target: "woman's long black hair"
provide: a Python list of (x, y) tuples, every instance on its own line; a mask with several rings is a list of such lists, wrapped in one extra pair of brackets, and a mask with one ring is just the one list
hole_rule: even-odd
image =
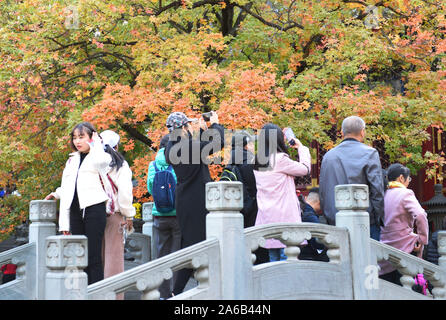
[(111, 145), (106, 144), (104, 147), (105, 152), (109, 153), (112, 159), (111, 163), (109, 165), (112, 169), (115, 168), (117, 172), (122, 166), (125, 160), (123, 155), (110, 146)]
[[(278, 126), (269, 122), (268, 124), (264, 125), (260, 131), (258, 140), (257, 153), (255, 159), (254, 169), (258, 170), (261, 168), (269, 168), (271, 164), (270, 163), (270, 155), (277, 153), (284, 153), (288, 154), (288, 148), (285, 143), (284, 136), (282, 129)], [(259, 146), (259, 144), (264, 144), (263, 146)]]

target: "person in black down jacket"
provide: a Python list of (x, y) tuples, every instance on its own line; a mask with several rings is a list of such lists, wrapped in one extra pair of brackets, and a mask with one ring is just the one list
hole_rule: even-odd
[(232, 138), (232, 145), (231, 156), (228, 165), (236, 166), (240, 176), (240, 180), (243, 184), (243, 195), (244, 205), (241, 211), (244, 217), (244, 228), (246, 228), (254, 226), (258, 210), (256, 196), (257, 189), (256, 188), (256, 180), (253, 172), (254, 154), (254, 137), (245, 131), (235, 132)]
[[(211, 125), (208, 130), (204, 119), (191, 119), (181, 112), (175, 112), (169, 115), (166, 124), (171, 134), (165, 150), (166, 162), (172, 165), (177, 177), (175, 204), (176, 212), (181, 232), (181, 249), (206, 240), (206, 216), (208, 212), (205, 205), (205, 184), (212, 181), (208, 166), (208, 156), (221, 150), (224, 144), (224, 127), (219, 124), (217, 112), (213, 112), (210, 121)], [(194, 269), (180, 269), (174, 285), (173, 294), (176, 295), (182, 292)], [(198, 139), (192, 136), (198, 132)]]

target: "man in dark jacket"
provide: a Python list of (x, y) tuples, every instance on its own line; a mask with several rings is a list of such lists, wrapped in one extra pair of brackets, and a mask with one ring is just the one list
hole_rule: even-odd
[(384, 197), (382, 168), (377, 150), (364, 144), (365, 130), (365, 123), (360, 117), (354, 116), (345, 118), (342, 124), (342, 129), (343, 141), (337, 146), (326, 153), (323, 158), (321, 167), (320, 180), (320, 192), (322, 209), (330, 225), (335, 225), (337, 209), (335, 207), (335, 196), (334, 189), (336, 185), (347, 184), (363, 184), (368, 185), (370, 205), (368, 210), (370, 218), (370, 236), (379, 242), (380, 234), (380, 228), (384, 213)]
[[(205, 184), (212, 181), (209, 170), (207, 156), (213, 153), (220, 151), (224, 144), (224, 127), (218, 124), (218, 115), (213, 111), (210, 120), (211, 125), (208, 129), (203, 119), (191, 119), (181, 112), (174, 112), (167, 118), (166, 125), (171, 133), (165, 150), (166, 162), (172, 165), (177, 177), (175, 204), (176, 212), (181, 232), (181, 248), (206, 240), (206, 216), (208, 212), (205, 206)], [(173, 291), (175, 295), (182, 292), (192, 273), (193, 269), (183, 269), (178, 272)], [(198, 138), (192, 137), (198, 132)]]

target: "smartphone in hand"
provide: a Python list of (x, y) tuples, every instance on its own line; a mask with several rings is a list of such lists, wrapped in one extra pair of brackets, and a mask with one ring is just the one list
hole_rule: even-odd
[(294, 146), (295, 144), (295, 143), (294, 139), (296, 138), (294, 133), (291, 128), (287, 128), (289, 127), (285, 128), (283, 132), (284, 132), (286, 138), (291, 146)]

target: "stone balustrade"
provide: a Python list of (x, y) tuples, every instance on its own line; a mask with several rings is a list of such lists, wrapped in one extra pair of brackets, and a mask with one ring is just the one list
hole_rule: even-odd
[(88, 287), (88, 298), (93, 300), (100, 299), (115, 299), (116, 295), (130, 289), (136, 289), (142, 293), (142, 299), (155, 300), (159, 299), (159, 293), (158, 288), (164, 280), (170, 279), (175, 271), (185, 268), (191, 268), (195, 270), (195, 276), (199, 283), (198, 287), (183, 294), (181, 298), (185, 299), (189, 296), (196, 296), (209, 299), (219, 299), (220, 295), (215, 295), (214, 292), (219, 292), (219, 288), (214, 286), (219, 286), (219, 279), (212, 279), (211, 275), (219, 276), (220, 272), (219, 267), (219, 248), (218, 241), (211, 239), (186, 248), (179, 251), (139, 266), (99, 282), (93, 284)]
[(30, 202), (29, 211), (29, 218), (31, 222), (29, 229), (29, 243), (7, 251), (0, 253), (0, 265), (9, 262), (17, 265), (16, 276), (16, 281), (0, 286), (0, 299), (16, 298), (17, 299), (44, 299), (45, 275), (47, 271), (45, 258), (46, 254), (45, 241), (48, 236), (55, 235), (56, 231), (56, 211), (57, 209), (55, 200), (35, 200)]
[(300, 248), (305, 245), (304, 241), (313, 238), (318, 238), (318, 241), (323, 244), (328, 248), (327, 255), (329, 258), (329, 263), (341, 263), (341, 250), (343, 250), (342, 257), (349, 257), (349, 251), (342, 248), (348, 248), (348, 236), (347, 229), (323, 224), (307, 223), (298, 224), (284, 223), (275, 223), (262, 226), (248, 227), (245, 231), (247, 250), (251, 255), (251, 262), (254, 263), (256, 259), (254, 252), (261, 246), (265, 245), (267, 239), (277, 239), (287, 246), (285, 253), (287, 256), (287, 260), (297, 260), (300, 253)]
[[(340, 185), (335, 188), (335, 197), (338, 210), (335, 226), (307, 223), (277, 223), (243, 229), (243, 217), (239, 212), (243, 205), (242, 183), (238, 182), (211, 182), (206, 185), (206, 206), (209, 212), (206, 218), (206, 240), (163, 257), (146, 263), (151, 257), (143, 257), (143, 252), (154, 252), (149, 248), (153, 233), (153, 220), (151, 216), (151, 203), (145, 204), (143, 208), (145, 224), (144, 234), (135, 234), (135, 240), (139, 235), (146, 238), (135, 241), (134, 252), (140, 251), (141, 255), (136, 257), (142, 264), (122, 273), (91, 285), (87, 287), (87, 276), (83, 270), (87, 265), (87, 239), (83, 236), (55, 236), (55, 201), (35, 201), (30, 203), (30, 243), (0, 254), (0, 263), (11, 262), (18, 265), (16, 281), (0, 286), (0, 299), (115, 299), (118, 294), (131, 289), (140, 291), (142, 299), (159, 300), (159, 287), (163, 281), (172, 278), (173, 273), (183, 268), (192, 268), (198, 286), (171, 298), (175, 300), (186, 299), (393, 299), (397, 297), (405, 299), (430, 299), (411, 290), (415, 274), (422, 273), (433, 285), (433, 299), (446, 299), (446, 231), (440, 231), (438, 237), (439, 266), (435, 265), (369, 238), (368, 190), (366, 185)], [(254, 265), (256, 249), (265, 245), (267, 239), (277, 239), (286, 245), (287, 260)], [(301, 247), (313, 236), (328, 248), (329, 262), (298, 260)], [(400, 287), (378, 278), (379, 261), (389, 261), (402, 275)], [(145, 242), (146, 248), (140, 247), (139, 242)]]
[[(442, 266), (433, 264), (397, 249), (383, 244), (375, 240), (371, 240), (371, 246), (373, 255), (377, 263), (380, 262), (387, 261), (400, 272), (402, 276), (400, 280), (403, 287), (407, 292), (400, 293), (409, 299), (413, 294), (412, 287), (415, 283), (414, 277), (418, 274), (423, 274), (425, 279), (429, 281), (433, 286), (432, 294), (434, 299), (446, 299), (446, 269)], [(440, 231), (439, 236), (441, 232), (443, 238), (446, 234), (446, 231)], [(445, 252), (440, 257), (446, 257)], [(441, 251), (439, 243), (439, 252)]]

